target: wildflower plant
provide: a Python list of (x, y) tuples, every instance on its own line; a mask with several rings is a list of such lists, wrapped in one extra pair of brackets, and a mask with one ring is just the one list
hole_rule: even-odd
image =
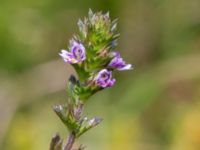
[[(50, 146), (50, 150), (71, 150), (76, 139), (86, 132), (100, 123), (103, 119), (96, 117), (89, 119), (85, 116), (83, 116), (83, 110), (84, 106), (90, 97), (96, 93), (102, 90), (113, 86), (116, 82), (112, 75), (113, 71), (118, 70), (120, 71), (125, 70), (132, 70), (132, 64), (126, 64), (124, 60), (121, 57), (119, 53), (115, 51), (116, 46), (119, 35), (117, 32), (117, 20), (111, 21), (108, 13), (104, 14), (101, 12), (94, 13), (89, 9), (88, 17), (78, 21), (79, 33), (70, 40), (68, 49), (63, 49), (59, 54), (64, 61), (65, 62), (72, 65), (76, 72), (78, 77), (76, 77), (72, 74), (68, 81), (67, 91), (68, 97), (67, 103), (53, 106), (54, 111), (65, 125), (69, 131), (69, 135), (67, 143), (62, 147), (62, 140), (59, 135), (55, 135), (52, 139)], [(84, 149), (81, 145), (78, 150)]]

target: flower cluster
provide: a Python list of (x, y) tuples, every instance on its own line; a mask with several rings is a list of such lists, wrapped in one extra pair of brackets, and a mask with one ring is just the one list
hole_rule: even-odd
[(111, 21), (108, 13), (104, 15), (105, 14), (99, 13), (93, 14), (90, 9), (88, 18), (83, 21), (79, 20), (78, 24), (80, 31), (80, 35), (75, 37), (70, 41), (70, 45), (68, 50), (61, 50), (60, 56), (62, 57), (64, 61), (74, 65), (78, 75), (85, 74), (84, 80), (90, 79), (92, 78), (95, 85), (100, 87), (105, 88), (113, 86), (116, 80), (112, 78), (112, 70), (118, 70), (120, 71), (133, 69), (131, 64), (126, 64), (120, 55), (119, 52), (115, 52), (113, 44), (114, 42), (116, 46), (117, 38), (118, 34), (115, 34), (116, 25), (116, 21), (112, 22)]

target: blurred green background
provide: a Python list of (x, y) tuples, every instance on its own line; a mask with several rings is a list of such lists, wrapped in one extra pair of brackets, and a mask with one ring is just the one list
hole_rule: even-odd
[(126, 61), (135, 65), (134, 71), (116, 73), (117, 82), (115, 86), (93, 96), (86, 107), (85, 114), (91, 116), (95, 115), (104, 117), (103, 123), (80, 138), (76, 144), (82, 143), (87, 146), (86, 150), (200, 150), (200, 15), (200, 0), (94, 0), (4, 0), (0, 0), (0, 7), (0, 150), (48, 150), (51, 137), (56, 132), (60, 132), (64, 139), (67, 135), (67, 131), (62, 123), (50, 108), (54, 104), (66, 102), (65, 88), (69, 75), (74, 72), (71, 66), (64, 63), (58, 55), (61, 48), (67, 48), (68, 41), (78, 29), (76, 24), (78, 19), (86, 16), (90, 7), (94, 11), (102, 10), (104, 12), (110, 11), (111, 17), (119, 19), (119, 31), (121, 35), (119, 42), (118, 49)]

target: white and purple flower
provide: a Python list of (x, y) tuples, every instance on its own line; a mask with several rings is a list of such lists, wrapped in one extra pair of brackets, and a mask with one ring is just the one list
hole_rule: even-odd
[(132, 65), (130, 64), (126, 64), (124, 60), (123, 60), (118, 52), (113, 52), (112, 54), (114, 57), (110, 62), (108, 65), (109, 68), (116, 69), (121, 71), (122, 70), (129, 70), (133, 69)]
[(114, 84), (116, 80), (112, 78), (112, 71), (108, 71), (107, 69), (104, 69), (100, 71), (95, 78), (95, 83), (99, 86), (103, 88), (110, 87), (112, 87)]
[(71, 44), (70, 48), (70, 52), (65, 50), (61, 50), (61, 54), (60, 52), (59, 54), (63, 59), (66, 63), (67, 62), (71, 64), (74, 64), (82, 62), (86, 59), (85, 47), (82, 44), (75, 41), (72, 41)]

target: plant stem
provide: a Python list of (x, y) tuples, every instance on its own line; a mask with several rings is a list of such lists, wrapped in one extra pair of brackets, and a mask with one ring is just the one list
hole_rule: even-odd
[(75, 141), (76, 136), (74, 132), (71, 132), (68, 138), (68, 141), (63, 150), (71, 150), (72, 147)]

